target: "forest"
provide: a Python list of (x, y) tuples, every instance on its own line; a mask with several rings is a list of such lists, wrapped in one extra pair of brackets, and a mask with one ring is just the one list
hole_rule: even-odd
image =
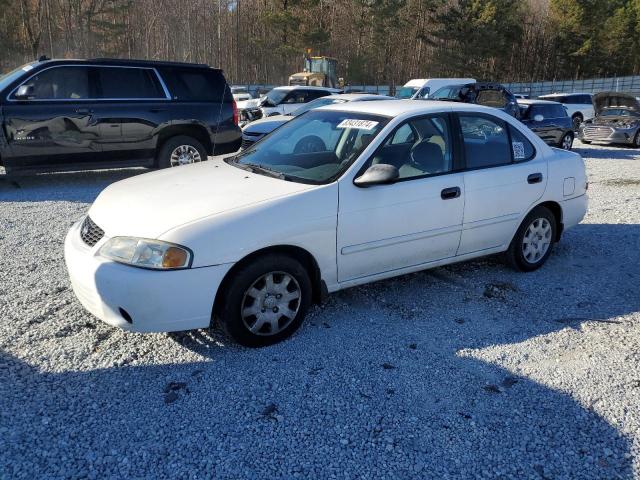
[(232, 0), (0, 0), (0, 69), (4, 72), (44, 55), (54, 58), (82, 58), (107, 57), (157, 59), (205, 63), (223, 69), (232, 83), (284, 83), (290, 74), (301, 70), (304, 52), (335, 57), (339, 62), (339, 74), (348, 84), (401, 85), (409, 78), (469, 76), (482, 80), (511, 81), (530, 81), (640, 74), (640, 0)]

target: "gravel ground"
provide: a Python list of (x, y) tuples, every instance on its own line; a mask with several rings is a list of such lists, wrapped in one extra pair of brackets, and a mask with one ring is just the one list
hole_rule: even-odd
[(325, 305), (313, 308), (309, 318), (292, 340), (255, 351), (231, 345), (217, 330), (180, 334), (127, 334), (105, 325), (84, 311), (72, 293), (63, 264), (62, 247), (66, 231), (105, 185), (145, 170), (43, 175), (0, 184), (0, 478), (400, 478), (484, 478), (583, 479), (640, 478), (640, 151), (626, 148), (576, 146), (586, 159), (590, 178), (590, 213), (583, 224), (568, 232), (544, 268), (531, 274), (517, 274), (492, 258), (414, 274), (333, 294)]

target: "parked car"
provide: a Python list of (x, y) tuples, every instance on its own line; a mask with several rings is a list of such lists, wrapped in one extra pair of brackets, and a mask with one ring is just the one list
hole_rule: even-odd
[[(392, 100), (393, 97), (378, 95), (363, 93), (365, 94), (342, 94), (326, 96), (312, 101), (285, 115), (278, 115), (260, 119), (245, 126), (242, 130), (242, 149), (246, 149), (275, 129), (297, 116), (310, 110), (327, 105), (357, 101)], [(308, 145), (304, 148), (312, 148), (312, 145)]]
[(586, 120), (594, 117), (594, 108), (592, 100), (593, 95), (589, 93), (570, 93), (566, 94), (562, 93), (554, 93), (540, 96), (539, 99), (559, 102), (563, 104), (567, 109), (569, 115), (572, 119), (574, 131), (577, 132), (581, 123)]
[(541, 100), (533, 100), (519, 99), (518, 103), (520, 110), (520, 120), (549, 145), (569, 150), (572, 148), (574, 137), (572, 120), (568, 115), (566, 108), (561, 103)]
[(326, 87), (302, 86), (285, 86), (274, 88), (261, 98), (244, 102), (239, 105), (240, 124), (244, 127), (245, 125), (261, 118), (277, 115), (285, 115), (299, 108), (301, 105), (322, 97), (341, 93), (342, 91), (338, 89)]
[[(258, 143), (236, 155), (166, 172), (145, 173), (110, 185), (96, 199), (86, 217), (71, 227), (65, 242), (65, 257), (73, 289), (83, 305), (93, 314), (112, 325), (139, 332), (170, 331), (204, 328), (218, 321), (237, 342), (250, 346), (268, 345), (288, 337), (300, 326), (310, 304), (333, 292), (356, 285), (504, 251), (511, 264), (520, 271), (533, 271), (544, 264), (563, 231), (579, 223), (587, 210), (587, 179), (583, 160), (578, 154), (551, 148), (519, 121), (499, 110), (475, 105), (393, 100), (345, 103), (317, 108), (291, 120)], [(296, 146), (312, 137), (325, 146), (321, 151), (300, 152)]]
[(234, 99), (236, 102), (245, 101), (253, 99), (252, 95), (251, 95), (245, 87), (236, 86), (232, 86), (231, 89), (232, 95)]
[(496, 108), (500, 109), (517, 119), (519, 115), (519, 110), (517, 100), (513, 94), (502, 85), (494, 83), (475, 82), (476, 83), (449, 85), (439, 89), (429, 96), (428, 100), (454, 101), (458, 102), (469, 103)]
[(453, 84), (463, 84), (476, 82), (476, 80), (471, 78), (436, 78), (432, 79), (413, 79), (407, 82), (403, 87), (399, 88), (395, 96), (400, 99), (424, 99), (428, 98), (430, 94), (442, 87)]
[(25, 65), (0, 78), (0, 123), (0, 160), (8, 173), (36, 171), (52, 171), (139, 166), (169, 167), (206, 160), (208, 155), (235, 152), (240, 144), (241, 135), (234, 102), (222, 72), (205, 65), (146, 61), (95, 59), (91, 60), (42, 60)]
[(594, 95), (593, 100), (595, 111), (595, 118), (586, 121), (580, 126), (579, 133), (580, 140), (585, 143), (595, 142), (609, 144), (622, 144), (631, 145), (640, 148), (640, 101), (632, 95), (618, 92), (604, 92)]

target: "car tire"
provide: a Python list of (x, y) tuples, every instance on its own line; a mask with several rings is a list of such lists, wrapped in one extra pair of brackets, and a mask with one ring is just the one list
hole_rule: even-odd
[(543, 206), (538, 206), (531, 211), (525, 218), (518, 229), (506, 253), (507, 259), (510, 265), (515, 269), (519, 271), (526, 272), (533, 271), (541, 267), (547, 260), (551, 253), (556, 238), (557, 226), (557, 222), (555, 217), (549, 209)]
[(573, 144), (574, 138), (574, 134), (570, 132), (567, 132), (562, 138), (559, 144), (558, 143), (558, 148), (561, 148), (565, 150), (571, 150)]
[(232, 339), (241, 345), (254, 348), (270, 345), (281, 341), (292, 335), (301, 325), (311, 302), (312, 296), (312, 286), (309, 274), (302, 264), (293, 258), (282, 254), (269, 254), (258, 258), (243, 266), (233, 273), (222, 294), (217, 311), (222, 327)]
[(636, 148), (640, 148), (640, 129), (636, 134), (633, 145)]
[(205, 148), (199, 141), (192, 137), (184, 135), (172, 137), (165, 141), (160, 150), (158, 155), (157, 164), (159, 168), (167, 168), (205, 161), (207, 160), (207, 153)]
[(580, 125), (583, 121), (584, 120), (582, 115), (580, 114), (575, 114), (572, 118), (573, 131), (576, 132), (579, 130)]

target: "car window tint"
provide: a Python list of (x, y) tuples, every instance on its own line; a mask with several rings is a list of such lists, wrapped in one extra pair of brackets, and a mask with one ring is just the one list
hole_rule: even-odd
[(225, 102), (232, 102), (232, 95), (230, 89), (226, 87), (226, 83), (221, 72), (213, 69), (177, 68), (162, 68), (160, 71), (161, 75), (169, 90), (170, 94), (175, 100), (184, 101), (211, 102), (220, 102), (224, 99)]
[(494, 117), (474, 115), (470, 114), (463, 114), (459, 116), (461, 129), (463, 135), (466, 164), (467, 168), (478, 168), (502, 165), (511, 163), (511, 149), (509, 145), (509, 140), (504, 122)]
[(531, 142), (517, 128), (509, 126), (511, 137), (513, 158), (515, 162), (520, 162), (532, 159), (535, 155), (535, 149)]
[(376, 152), (369, 164), (389, 164), (398, 168), (400, 179), (406, 179), (449, 172), (452, 168), (452, 155), (450, 129), (446, 117), (442, 115), (435, 115), (410, 121), (397, 128)]
[(33, 86), (33, 93), (30, 99), (43, 100), (63, 100), (61, 99), (73, 100), (86, 99), (90, 97), (88, 68), (79, 66), (71, 66), (67, 67), (57, 67), (45, 70), (37, 74), (24, 84)]
[(152, 69), (130, 68), (100, 67), (96, 69), (101, 88), (100, 98), (109, 99), (142, 99), (165, 98), (155, 74)]
[(309, 90), (307, 96), (307, 101), (311, 101), (312, 100), (330, 95), (330, 92), (321, 90)]

